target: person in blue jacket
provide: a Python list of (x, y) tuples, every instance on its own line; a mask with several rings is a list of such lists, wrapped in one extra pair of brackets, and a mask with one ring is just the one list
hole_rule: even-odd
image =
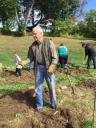
[(64, 70), (66, 63), (67, 65), (68, 57), (68, 51), (67, 47), (62, 44), (64, 43), (61, 43), (58, 49), (58, 53), (59, 61), (60, 64), (62, 69)]

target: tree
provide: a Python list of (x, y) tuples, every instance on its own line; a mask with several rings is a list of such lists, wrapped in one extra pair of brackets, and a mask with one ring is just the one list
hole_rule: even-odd
[[(33, 26), (33, 27), (35, 26), (43, 20), (43, 21), (47, 19), (52, 19), (56, 20), (60, 19), (60, 17), (64, 20), (68, 19), (70, 15), (71, 16), (75, 16), (75, 15), (79, 10), (81, 5), (79, 0), (4, 0), (0, 0), (0, 16), (4, 22), (7, 21), (8, 17), (10, 20), (10, 18), (15, 17), (17, 21), (18, 25), (19, 32), (20, 30), (25, 36), (26, 32), (26, 28), (28, 23), (28, 21), (32, 20)], [(35, 14), (35, 10), (38, 10), (39, 13), (37, 15), (37, 19), (36, 21)]]
[(64, 19), (67, 19), (69, 15), (70, 15), (74, 16), (80, 7), (80, 3), (79, 0), (45, 0), (47, 1), (43, 0), (40, 0), (41, 8), (44, 15), (46, 19), (50, 18), (55, 19), (57, 19), (61, 17)]
[(2, 0), (4, 1), (0, 0), (0, 19), (2, 20), (3, 28), (4, 32), (6, 30), (10, 31), (7, 29), (9, 29), (11, 25), (10, 21), (11, 23), (11, 19), (14, 19), (15, 15), (15, 10), (14, 10), (16, 6), (16, 0)]
[[(26, 33), (26, 28), (28, 21), (28, 20), (30, 16), (31, 13), (32, 15), (32, 12), (34, 4), (34, 0), (2, 0), (4, 1), (0, 0), (0, 17), (2, 21), (3, 25), (3, 29), (6, 25), (7, 24), (11, 24), (8, 22), (12, 22), (12, 18), (14, 21), (17, 21), (18, 29), (21, 33), (25, 35)], [(22, 18), (21, 14), (22, 16), (23, 14), (23, 20)]]
[(84, 14), (84, 20), (83, 21), (79, 21), (78, 24), (79, 31), (78, 32), (79, 34), (85, 36), (85, 37), (89, 37), (93, 38), (91, 37), (96, 38), (96, 10), (93, 9), (88, 11)]
[(15, 10), (14, 10), (16, 6), (16, 0), (0, 0), (0, 18), (1, 18), (3, 23), (9, 19), (14, 17), (15, 15)]
[(28, 1), (24, 0), (18, 0), (20, 1), (17, 0), (17, 6), (15, 8), (16, 19), (18, 24), (18, 31), (21, 32), (22, 35), (26, 35), (26, 29), (28, 21), (29, 18), (32, 13), (34, 4), (34, 0), (26, 0)]
[(86, 18), (85, 19), (87, 26), (88, 36), (93, 37), (95, 37), (96, 39), (96, 10), (90, 10), (90, 11), (86, 13)]

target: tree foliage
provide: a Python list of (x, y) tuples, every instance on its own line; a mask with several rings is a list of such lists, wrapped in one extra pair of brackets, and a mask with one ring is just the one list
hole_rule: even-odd
[[(35, 26), (42, 21), (50, 19), (53, 19), (55, 22), (55, 24), (57, 20), (58, 24), (60, 19), (61, 21), (59, 22), (62, 22), (66, 28), (67, 21), (69, 24), (69, 21), (70, 17), (74, 19), (74, 16), (75, 18), (77, 12), (80, 11), (81, 6), (82, 6), (79, 0), (0, 0), (0, 17), (2, 20), (4, 25), (5, 22), (11, 22), (9, 21), (13, 19), (12, 18), (17, 21), (18, 29), (20, 33), (26, 34), (26, 28), (29, 21), (32, 20), (33, 27), (34, 26)], [(39, 10), (39, 13), (37, 14), (37, 18), (35, 18), (35, 15), (34, 10)], [(69, 28), (67, 29), (68, 33), (70, 33)], [(69, 26), (73, 27), (72, 23), (70, 22), (71, 24)], [(64, 24), (63, 22), (64, 20)]]
[(0, 17), (2, 20), (4, 22), (9, 19), (15, 17), (15, 10), (16, 4), (16, 0), (0, 0)]
[(65, 21), (61, 19), (60, 20), (56, 20), (53, 26), (52, 25), (52, 30), (51, 34), (54, 36), (60, 36), (69, 35), (73, 35), (78, 32), (75, 30), (77, 30), (76, 27), (76, 25), (74, 21), (69, 19), (65, 20)]
[(70, 15), (74, 16), (80, 7), (80, 1), (78, 0), (40, 0), (41, 9), (44, 14), (45, 18), (48, 19), (48, 18), (57, 19), (61, 17), (64, 19), (68, 18), (69, 14)]
[(94, 10), (91, 10), (85, 13), (85, 17), (84, 21), (80, 22), (79, 21), (78, 27), (79, 25), (79, 32), (80, 34), (83, 33), (81, 34), (87, 37), (95, 37), (96, 39), (96, 10), (92, 9)]

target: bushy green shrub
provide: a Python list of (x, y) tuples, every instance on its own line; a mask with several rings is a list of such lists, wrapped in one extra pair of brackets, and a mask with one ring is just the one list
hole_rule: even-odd
[(74, 35), (77, 31), (76, 27), (77, 29), (75, 22), (72, 20), (67, 20), (65, 21), (61, 19), (55, 21), (53, 26), (52, 27), (51, 35), (56, 36), (70, 35)]

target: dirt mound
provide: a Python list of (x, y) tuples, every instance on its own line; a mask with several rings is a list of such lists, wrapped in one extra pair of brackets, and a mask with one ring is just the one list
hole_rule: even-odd
[(81, 83), (78, 85), (75, 86), (80, 87), (81, 87), (93, 89), (96, 88), (96, 80), (90, 80), (92, 79), (85, 81)]
[[(49, 103), (50, 103), (49, 94), (48, 90), (45, 87), (43, 91), (44, 99), (44, 107), (40, 112), (36, 111), (35, 100), (34, 93), (34, 89), (31, 88), (31, 89), (14, 92), (15, 93), (5, 95), (1, 94), (0, 97), (0, 128), (79, 128), (77, 116), (78, 116), (76, 113), (71, 110), (59, 109), (57, 114), (54, 114), (55, 111), (52, 109)], [(18, 77), (16, 77), (15, 72), (7, 70), (2, 74), (3, 77), (7, 77), (8, 78), (3, 84), (5, 85), (10, 84), (16, 82), (22, 82), (31, 83), (34, 78), (34, 74), (33, 72), (31, 73), (26, 70), (23, 70), (22, 72), (22, 76)], [(69, 67), (68, 72), (69, 70), (68, 74), (70, 75), (74, 73), (74, 72), (78, 74), (78, 71), (82, 74), (86, 72), (83, 69), (75, 70)]]
[[(26, 90), (20, 91), (7, 95), (1, 95), (0, 98), (0, 128), (79, 128), (76, 115), (75, 115), (68, 110), (59, 110), (57, 114), (54, 114), (54, 110), (50, 107), (49, 108), (48, 104), (44, 104), (45, 108), (40, 111), (36, 111), (35, 101), (35, 97), (33, 97), (34, 91), (33, 89), (29, 89), (31, 90)], [(44, 92), (45, 102), (48, 98), (49, 100), (48, 92), (45, 88)]]
[[(4, 72), (3, 70), (1, 77), (5, 77), (9, 78), (6, 80), (7, 84), (9, 83), (10, 85), (10, 81), (12, 83), (13, 82), (20, 83), (24, 82), (31, 83), (34, 78), (34, 72), (30, 72), (26, 70), (22, 70), (22, 75), (17, 77), (14, 71), (6, 70)], [(5, 82), (5, 84), (6, 84), (6, 83)]]
[(68, 75), (77, 74), (77, 75), (82, 74), (87, 74), (89, 71), (88, 70), (81, 67), (75, 67), (75, 68), (71, 66), (68, 66), (66, 70), (65, 68), (66, 71), (65, 71)]

